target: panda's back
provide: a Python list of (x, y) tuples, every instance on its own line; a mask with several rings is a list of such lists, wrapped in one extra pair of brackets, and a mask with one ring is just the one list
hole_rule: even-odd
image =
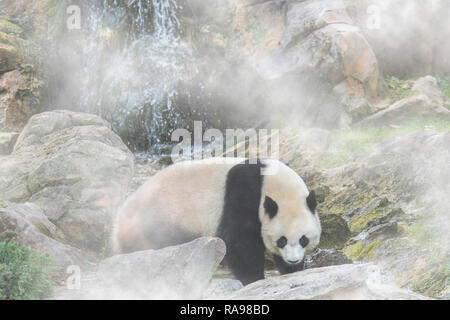
[(152, 177), (133, 194), (129, 197), (119, 211), (114, 228), (113, 241), (116, 252), (127, 252), (148, 249), (155, 249), (188, 241), (200, 236), (214, 236), (218, 227), (223, 210), (227, 176), (229, 170), (244, 159), (227, 159), (226, 161), (208, 160), (182, 162), (173, 165), (161, 171)]

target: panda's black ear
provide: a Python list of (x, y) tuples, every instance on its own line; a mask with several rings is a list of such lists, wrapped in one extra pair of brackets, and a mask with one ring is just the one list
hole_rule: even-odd
[(306, 200), (307, 202), (307, 204), (312, 213), (314, 214), (317, 207), (317, 204), (315, 192), (314, 190), (311, 190), (309, 194), (309, 195)]
[(266, 195), (264, 203), (264, 207), (266, 214), (268, 214), (271, 219), (273, 219), (276, 215), (278, 212), (278, 205), (274, 200), (267, 196)]

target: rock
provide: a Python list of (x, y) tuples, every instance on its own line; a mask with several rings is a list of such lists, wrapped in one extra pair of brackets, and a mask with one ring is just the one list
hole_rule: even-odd
[(397, 135), (381, 141), (369, 149), (354, 162), (348, 166), (333, 171), (333, 175), (326, 175), (327, 181), (321, 182), (331, 186), (334, 193), (322, 206), (320, 210), (342, 214), (347, 220), (353, 235), (359, 235), (348, 243), (344, 249), (354, 260), (367, 260), (374, 261), (394, 276), (397, 284), (409, 287), (422, 294), (437, 297), (446, 288), (444, 272), (438, 266), (447, 265), (449, 249), (441, 244), (449, 243), (448, 222), (449, 205), (446, 193), (450, 186), (450, 171), (445, 169), (450, 161), (450, 133), (429, 129)]
[(55, 238), (60, 232), (56, 226), (52, 223), (38, 206), (32, 203), (26, 203), (20, 204), (4, 201), (3, 203), (6, 207), (5, 211), (8, 211), (17, 213), (38, 229), (39, 231), (48, 237)]
[[(378, 73), (376, 59), (362, 36), (358, 33), (358, 29), (352, 25), (342, 24), (332, 24), (308, 34), (305, 40), (291, 44), (285, 48), (280, 47), (259, 65), (262, 74), (269, 78), (276, 78), (280, 77), (284, 74), (294, 72), (298, 74), (314, 70), (323, 75), (328, 75), (332, 83), (336, 85), (347, 78), (351, 76), (363, 83), (367, 84), (369, 90), (377, 90)], [(339, 58), (342, 53), (343, 58)]]
[(72, 265), (77, 265), (86, 269), (92, 268), (93, 266), (85, 255), (79, 250), (70, 246), (61, 243), (51, 238), (47, 235), (41, 232), (40, 229), (50, 234), (55, 231), (55, 227), (45, 217), (44, 213), (37, 206), (30, 204), (16, 204), (0, 201), (0, 233), (4, 232), (8, 230), (13, 231), (17, 233), (17, 238), (22, 245), (26, 245), (46, 253), (52, 257), (53, 261), (61, 270), (66, 267)]
[(5, 115), (0, 124), (2, 126), (8, 130), (21, 130), (36, 109), (39, 100), (38, 96), (39, 94), (38, 90), (39, 86), (38, 80), (25, 73), (22, 73), (17, 70), (1, 74), (0, 75), (0, 112)]
[(66, 111), (56, 111), (39, 114), (31, 118), (19, 137), (12, 154), (3, 158), (0, 164), (0, 199), (18, 202), (31, 202), (38, 205), (52, 223), (56, 225), (65, 237), (56, 236), (56, 239), (98, 254), (105, 253), (115, 211), (126, 195), (133, 172), (133, 156), (117, 135), (111, 131), (109, 124), (98, 117), (93, 115)]
[(375, 241), (383, 240), (391, 238), (398, 234), (399, 230), (398, 228), (398, 224), (395, 220), (391, 222), (378, 225), (373, 227), (366, 231), (364, 231), (357, 236), (352, 239), (355, 240), (363, 240), (363, 245), (366, 246)]
[(370, 230), (371, 228), (391, 222), (394, 218), (399, 219), (404, 215), (404, 211), (400, 208), (395, 206), (395, 202), (391, 202), (385, 197), (373, 197), (368, 203), (360, 208), (355, 208), (349, 215), (349, 227), (352, 234), (359, 234), (364, 231)]
[(296, 38), (302, 38), (314, 31), (331, 24), (353, 24), (352, 20), (346, 12), (346, 4), (340, 0), (323, 0), (319, 1), (305, 1), (292, 4), (288, 10), (287, 15), (287, 26), (280, 45), (286, 46), (292, 42)]
[(15, 143), (19, 135), (18, 133), (2, 132), (0, 132), (0, 156), (3, 155), (9, 155), (12, 151)]
[[(448, 151), (450, 147), (450, 133), (446, 132), (440, 133), (433, 129), (425, 129), (410, 133), (398, 135), (382, 141), (371, 148), (359, 161), (363, 162), (365, 166), (355, 171), (352, 177), (357, 181), (371, 175), (382, 176), (386, 174), (387, 170), (392, 170), (392, 168), (397, 168), (397, 176), (394, 178), (401, 178), (423, 188), (433, 188), (438, 194), (448, 186), (449, 172), (438, 168), (445, 168), (450, 159), (450, 155)], [(371, 174), (363, 172), (372, 172)]]
[(302, 136), (299, 141), (298, 145), (301, 151), (309, 153), (319, 152), (323, 152), (327, 150), (330, 144), (331, 140), (331, 136), (330, 131), (318, 128), (313, 128), (307, 130)]
[(389, 299), (427, 299), (427, 298), (399, 288), (393, 284), (385, 280), (379, 269), (375, 266), (367, 264), (343, 265), (312, 269), (278, 277), (274, 277), (256, 282), (247, 286), (240, 290), (226, 297), (227, 299), (238, 300), (340, 300), (356, 299), (360, 300)]
[(55, 26), (55, 25), (62, 26), (65, 22), (63, 14), (70, 3), (65, 0), (55, 2), (51, 0), (3, 0), (0, 4), (0, 11), (7, 16), (12, 17), (25, 27), (24, 29), (28, 36), (35, 38), (40, 42), (47, 41), (49, 37), (53, 35)]
[(12, 34), (18, 36), (19, 36), (23, 33), (23, 29), (19, 26), (11, 19), (8, 18), (4, 16), (0, 16), (0, 32), (2, 32), (8, 34)]
[(203, 299), (220, 299), (225, 296), (230, 294), (243, 288), (243, 284), (239, 280), (229, 279), (212, 279), (210, 284), (203, 294)]
[(232, 39), (236, 42), (245, 44), (242, 49), (242, 44), (239, 49), (243, 51), (248, 56), (249, 64), (255, 65), (263, 58), (275, 50), (282, 39), (285, 28), (285, 18), (286, 4), (281, 1), (238, 1), (233, 24), (233, 32), (238, 39)]
[(324, 267), (337, 265), (350, 264), (354, 263), (340, 250), (332, 249), (317, 249), (305, 262), (305, 268), (308, 269)]
[(36, 68), (35, 64), (39, 63), (38, 58), (38, 49), (35, 44), (16, 35), (0, 32), (0, 115), (0, 127), (12, 131), (17, 131), (21, 130), (29, 118), (37, 109), (39, 104), (42, 87), (41, 75)]
[(444, 95), (439, 86), (437, 81), (435, 77), (429, 76), (422, 77), (413, 82), (412, 90), (417, 93), (426, 95), (433, 103), (440, 105), (444, 105)]
[(5, 40), (7, 39), (5, 34), (0, 34), (0, 74), (10, 71), (14, 70), (17, 66), (19, 62), (19, 59), (17, 49), (8, 42)]
[(411, 96), (398, 101), (386, 109), (379, 112), (363, 120), (359, 124), (361, 127), (369, 125), (373, 126), (376, 125), (384, 125), (395, 124), (393, 125), (403, 124), (413, 120), (434, 116), (446, 116), (450, 115), (450, 111), (441, 105), (435, 103), (436, 98), (434, 96), (431, 98), (427, 95), (420, 93)]
[(439, 266), (432, 262), (436, 260), (437, 256), (435, 252), (429, 248), (423, 246), (421, 247), (416, 244), (409, 239), (405, 238), (396, 238), (394, 239), (389, 239), (380, 243), (374, 255), (372, 260), (380, 265), (384, 269), (389, 271), (392, 275), (396, 283), (401, 286), (412, 285), (423, 275)]
[(319, 246), (321, 248), (342, 248), (349, 239), (351, 235), (350, 230), (346, 222), (343, 218), (338, 215), (334, 214), (326, 214), (321, 216), (320, 216), (322, 228), (322, 232), (321, 239)]
[[(315, 96), (318, 100), (302, 103), (302, 109), (306, 109), (302, 119), (311, 119), (313, 125), (346, 127), (355, 119), (370, 112), (370, 102), (376, 101), (382, 95), (384, 86), (379, 71), (376, 57), (363, 35), (346, 12), (347, 5), (345, 1), (337, 0), (310, 1), (290, 3), (287, 8), (286, 19), (286, 27), (278, 47), (259, 62), (257, 68), (261, 75), (267, 79), (277, 80), (286, 83), (296, 82), (296, 92), (303, 88), (302, 92), (297, 99), (304, 100), (305, 96)], [(336, 105), (336, 100), (341, 101)]]
[(199, 299), (211, 280), (213, 274), (224, 257), (226, 249), (223, 241), (217, 238), (200, 238), (189, 243), (178, 246), (170, 247), (159, 250), (142, 251), (124, 255), (113, 256), (101, 262), (98, 269), (105, 286), (112, 288), (105, 291), (106, 296), (103, 298), (112, 297), (151, 299)]

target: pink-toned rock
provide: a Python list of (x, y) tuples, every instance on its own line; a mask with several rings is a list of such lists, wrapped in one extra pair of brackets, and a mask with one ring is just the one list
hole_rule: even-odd
[(0, 125), (9, 130), (21, 130), (33, 113), (33, 110), (36, 106), (38, 99), (39, 92), (36, 90), (36, 86), (40, 86), (38, 80), (26, 73), (22, 73), (18, 70), (14, 70), (0, 75), (0, 113), (2, 116), (0, 119)]

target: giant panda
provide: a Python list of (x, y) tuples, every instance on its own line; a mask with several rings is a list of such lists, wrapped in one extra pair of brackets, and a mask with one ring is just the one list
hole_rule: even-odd
[(309, 192), (303, 180), (291, 168), (276, 160), (249, 160), (234, 158), (218, 161), (214, 159), (180, 162), (164, 169), (152, 177), (124, 202), (116, 218), (113, 235), (113, 247), (116, 254), (152, 249), (157, 249), (190, 241), (201, 236), (216, 236), (224, 240), (227, 250), (225, 261), (236, 277), (245, 285), (264, 278), (265, 251), (272, 255), (281, 275), (303, 270), (305, 251), (318, 245), (321, 234), (321, 226), (319, 217), (316, 211), (317, 204), (314, 191)]

